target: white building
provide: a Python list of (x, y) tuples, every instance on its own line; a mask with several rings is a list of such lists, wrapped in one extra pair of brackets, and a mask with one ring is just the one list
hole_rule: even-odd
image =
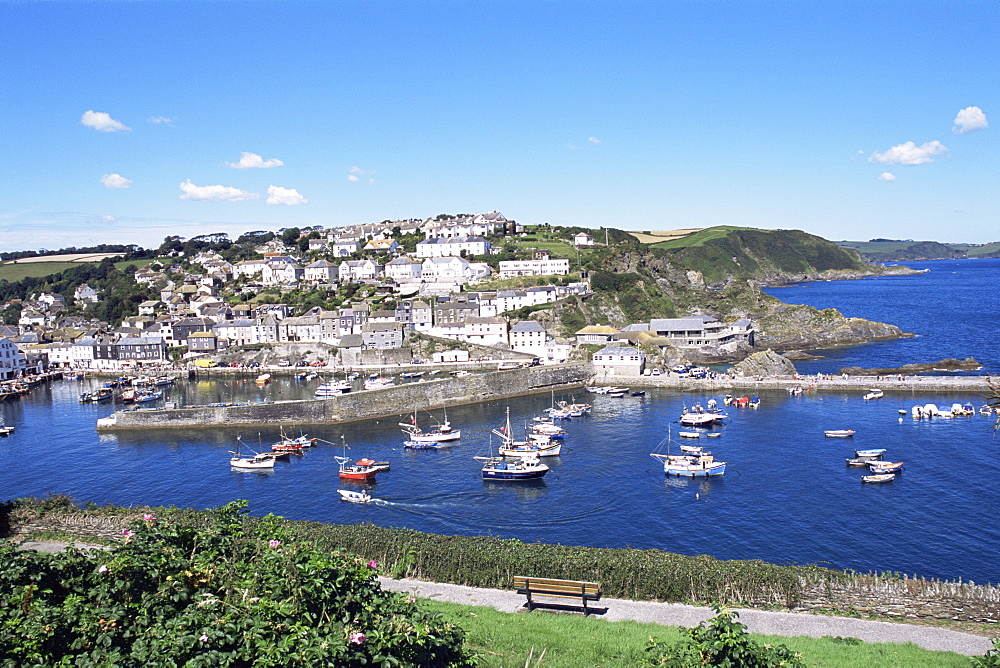
[(509, 341), (512, 350), (531, 354), (540, 357), (546, 356), (546, 344), (549, 337), (542, 325), (536, 321), (527, 320), (518, 322), (511, 327), (509, 333)]
[(499, 278), (506, 278), (522, 276), (557, 275), (568, 275), (570, 265), (568, 259), (536, 259), (529, 260), (499, 261)]
[(414, 262), (405, 257), (399, 257), (387, 263), (384, 268), (384, 274), (386, 278), (390, 278), (398, 283), (406, 283), (420, 280), (422, 275), (422, 263)]
[(74, 292), (74, 298), (76, 302), (95, 304), (100, 301), (97, 291), (86, 284), (81, 284)]
[(486, 239), (474, 236), (465, 236), (450, 238), (435, 238), (427, 239), (416, 244), (416, 257), (420, 258), (460, 256), (463, 251), (468, 255), (483, 255), (489, 252), (490, 244)]
[(350, 260), (341, 263), (339, 267), (339, 275), (341, 281), (351, 281), (356, 282), (364, 280), (371, 280), (379, 277), (383, 270), (383, 266), (371, 260)]
[(0, 380), (7, 380), (19, 377), (24, 374), (27, 366), (27, 362), (25, 356), (11, 340), (3, 337), (0, 341)]
[(326, 260), (318, 260), (306, 266), (304, 270), (304, 280), (313, 283), (330, 283), (336, 281), (339, 277), (339, 266)]
[(287, 256), (273, 256), (267, 258), (261, 273), (261, 280), (263, 284), (268, 286), (281, 285), (290, 285), (298, 282), (304, 277), (304, 269), (294, 260)]
[(639, 349), (628, 346), (607, 346), (594, 354), (592, 361), (596, 375), (628, 375), (637, 376), (642, 374), (645, 362), (645, 356)]
[(590, 235), (584, 232), (580, 232), (574, 236), (574, 246), (579, 247), (594, 246), (595, 244), (594, 238)]

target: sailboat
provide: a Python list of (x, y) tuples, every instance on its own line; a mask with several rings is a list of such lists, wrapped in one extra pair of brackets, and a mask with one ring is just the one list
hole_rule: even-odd
[(265, 457), (258, 454), (252, 457), (242, 457), (240, 453), (242, 442), (238, 436), (237, 441), (237, 451), (229, 451), (234, 456), (230, 458), (230, 464), (233, 468), (244, 469), (273, 469), (275, 465), (275, 459), (272, 457)]
[(562, 441), (551, 438), (548, 434), (529, 434), (528, 441), (514, 441), (508, 406), (506, 414), (506, 421), (502, 427), (492, 430), (492, 433), (500, 438), (499, 453), (504, 456), (534, 457), (551, 456), (557, 456), (561, 454)]
[(668, 429), (668, 435), (663, 441), (667, 443), (667, 453), (651, 452), (650, 456), (662, 462), (665, 474), (683, 477), (705, 477), (723, 475), (726, 467), (726, 462), (716, 462), (712, 453), (701, 449), (697, 452), (689, 452), (685, 454), (677, 455), (670, 454), (670, 433)]
[(398, 423), (409, 439), (404, 443), (407, 448), (422, 449), (442, 447), (441, 443), (446, 443), (460, 439), (462, 431), (453, 429), (448, 420), (445, 408), (444, 418), (442, 422), (426, 431), (421, 430), (417, 423), (417, 414), (415, 410), (409, 423)]

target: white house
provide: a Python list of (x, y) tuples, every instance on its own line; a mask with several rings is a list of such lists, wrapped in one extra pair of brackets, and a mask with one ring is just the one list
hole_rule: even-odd
[(339, 277), (339, 266), (326, 260), (318, 260), (307, 265), (304, 269), (304, 280), (313, 283), (330, 283), (336, 281)]
[(462, 236), (464, 237), (426, 239), (416, 244), (416, 257), (421, 258), (437, 257), (460, 256), (463, 251), (468, 255), (483, 255), (489, 252), (490, 244), (486, 239), (474, 236)]
[(473, 216), (460, 216), (452, 218), (435, 219), (427, 220), (423, 225), (423, 230), (427, 239), (440, 238), (452, 238), (470, 236), (488, 236), (502, 233), (508, 221), (501, 213), (495, 211), (485, 214), (477, 214)]
[(645, 362), (645, 356), (639, 349), (628, 346), (608, 346), (593, 354), (592, 362), (596, 375), (630, 375), (637, 376), (642, 374)]
[(266, 260), (246, 260), (237, 263), (234, 267), (234, 275), (239, 276), (246, 276), (250, 277), (260, 275), (263, 271), (266, 264)]
[(341, 239), (334, 244), (332, 248), (333, 255), (337, 257), (347, 257), (358, 251), (361, 247), (356, 239)]
[(422, 280), (430, 282), (464, 282), (469, 276), (469, 262), (459, 257), (429, 257), (423, 263), (421, 273)]
[(383, 272), (383, 266), (371, 260), (350, 260), (341, 263), (339, 267), (339, 275), (341, 281), (358, 281), (375, 279)]
[(3, 337), (0, 341), (0, 379), (7, 380), (19, 377), (24, 374), (27, 366), (27, 361), (24, 355), (10, 339)]
[(540, 357), (544, 357), (548, 336), (541, 324), (536, 321), (527, 320), (518, 322), (511, 327), (509, 333), (509, 338), (511, 349), (520, 352), (528, 353)]
[(594, 246), (595, 244), (594, 238), (590, 235), (584, 232), (580, 232), (574, 236), (574, 246), (579, 247), (590, 246)]
[(74, 298), (76, 302), (96, 304), (100, 301), (97, 291), (86, 284), (81, 284), (74, 292)]
[(296, 283), (302, 279), (304, 274), (303, 268), (294, 260), (287, 256), (273, 256), (267, 258), (261, 274), (261, 280), (264, 285), (288, 285)]
[(385, 264), (384, 271), (385, 278), (390, 278), (399, 283), (405, 283), (419, 280), (422, 275), (422, 263), (414, 262), (405, 257), (399, 257)]
[(506, 278), (522, 276), (555, 275), (568, 275), (570, 265), (568, 259), (535, 259), (529, 260), (499, 261), (499, 278)]

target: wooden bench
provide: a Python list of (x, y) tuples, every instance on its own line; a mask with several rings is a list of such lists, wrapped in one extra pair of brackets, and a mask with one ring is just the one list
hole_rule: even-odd
[(529, 611), (537, 604), (532, 599), (532, 595), (559, 598), (581, 599), (584, 615), (588, 616), (588, 601), (599, 601), (601, 596), (600, 584), (591, 582), (521, 576), (513, 576), (513, 586), (516, 592), (527, 596), (527, 607)]

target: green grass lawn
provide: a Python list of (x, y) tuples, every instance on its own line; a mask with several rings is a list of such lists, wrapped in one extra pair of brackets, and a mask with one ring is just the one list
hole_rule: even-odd
[(5, 263), (0, 266), (0, 280), (6, 280), (11, 282), (15, 282), (28, 277), (34, 277), (39, 278), (52, 275), (77, 266), (77, 263), (69, 262), (19, 262), (15, 264), (11, 263)]
[[(556, 614), (539, 610), (514, 614), (499, 612), (494, 609), (423, 600), (421, 606), (438, 613), (465, 630), (467, 647), (476, 652), (480, 666), (500, 668), (544, 667), (549, 668), (610, 667), (633, 668), (644, 665), (647, 660), (645, 649), (651, 636), (668, 643), (682, 639), (678, 628), (630, 621), (614, 622), (573, 614)], [(911, 644), (870, 644), (848, 639), (765, 636), (754, 635), (754, 639), (761, 644), (783, 644), (802, 655), (806, 666), (822, 668), (883, 668), (969, 667), (969, 658), (953, 653), (928, 651)]]

